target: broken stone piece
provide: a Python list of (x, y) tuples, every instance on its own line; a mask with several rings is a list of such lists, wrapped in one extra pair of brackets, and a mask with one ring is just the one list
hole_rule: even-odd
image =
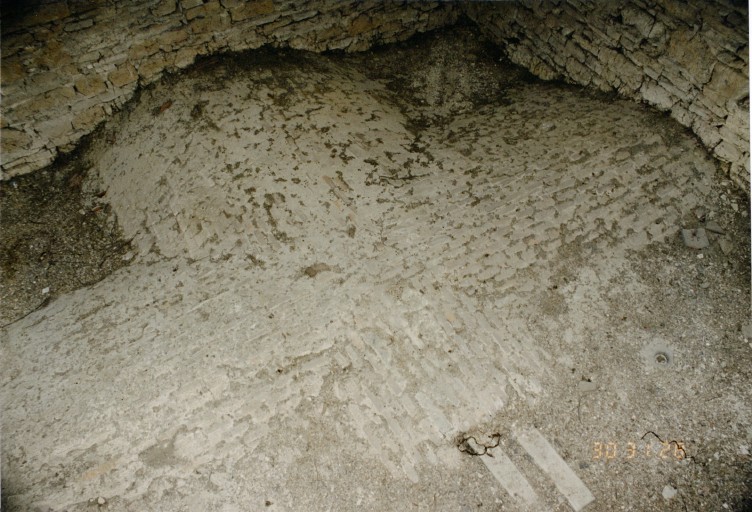
[(752, 338), (752, 320), (750, 320), (750, 321), (743, 325), (741, 329), (742, 335), (746, 337), (747, 338)]
[(708, 221), (705, 225), (705, 229), (710, 232), (717, 234), (724, 234), (724, 231), (717, 222), (713, 221)]
[(702, 249), (708, 247), (709, 243), (705, 229), (701, 228), (696, 229), (682, 229), (682, 237), (684, 242), (687, 247), (695, 249)]
[(670, 485), (666, 485), (663, 489), (662, 494), (663, 498), (667, 500), (671, 499), (676, 495), (678, 491)]
[(722, 252), (726, 255), (730, 254), (733, 249), (733, 245), (729, 240), (725, 239), (721, 239), (719, 242), (719, 246), (720, 246)]

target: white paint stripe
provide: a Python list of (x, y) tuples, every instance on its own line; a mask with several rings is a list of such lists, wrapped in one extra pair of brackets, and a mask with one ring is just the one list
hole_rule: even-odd
[(434, 404), (432, 400), (422, 392), (418, 392), (415, 397), (421, 407), (426, 413), (432, 425), (438, 430), (440, 434), (446, 438), (448, 438), (453, 429), (452, 426), (438, 407)]
[(578, 512), (595, 499), (591, 492), (539, 431), (533, 427), (517, 434), (516, 438), (519, 443), (528, 453), (539, 467), (551, 477), (558, 490), (566, 497), (574, 511)]
[(534, 504), (537, 500), (537, 495), (526, 479), (509, 458), (504, 454), (500, 448), (497, 447), (487, 450), (493, 456), (481, 456), (480, 458), (492, 474), (499, 482), (507, 493), (514, 498), (518, 499), (529, 505)]

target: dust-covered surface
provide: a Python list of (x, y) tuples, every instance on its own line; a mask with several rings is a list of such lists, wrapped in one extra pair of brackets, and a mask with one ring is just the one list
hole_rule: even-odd
[(3, 346), (3, 505), (10, 510), (354, 510), (746, 510), (752, 476), (749, 205), (686, 130), (641, 106), (557, 84), (539, 82), (502, 62), (471, 28), (460, 27), (356, 56), (254, 51), (231, 59), (209, 58), (188, 72), (142, 92), (140, 99), (109, 121), (83, 157), (90, 209), (105, 201), (119, 222), (132, 263), (97, 283), (61, 296), (7, 328)]

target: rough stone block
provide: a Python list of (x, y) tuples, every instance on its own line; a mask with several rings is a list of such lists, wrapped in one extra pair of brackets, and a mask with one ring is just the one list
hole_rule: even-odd
[(293, 22), (298, 22), (306, 20), (314, 17), (319, 14), (319, 10), (308, 10), (306, 11), (298, 12), (291, 15)]
[(90, 19), (86, 19), (72, 23), (65, 24), (64, 31), (67, 32), (73, 32), (83, 30), (92, 27), (94, 24), (94, 20)]
[(98, 123), (104, 119), (105, 115), (104, 111), (101, 106), (97, 105), (85, 110), (76, 115), (73, 120), (72, 123), (73, 128), (77, 130), (89, 131), (95, 127)]
[(71, 115), (55, 116), (52, 119), (38, 123), (36, 129), (40, 136), (57, 144), (59, 139), (65, 139), (72, 131)]
[(8, 128), (9, 129), (3, 128), (0, 132), (0, 148), (4, 154), (5, 154), (28, 148), (32, 141), (32, 139), (29, 135), (22, 131)]
[(701, 85), (707, 82), (710, 78), (713, 67), (713, 55), (705, 41), (700, 37), (696, 37), (696, 34), (688, 27), (678, 27), (671, 35), (667, 46), (666, 53), (667, 57), (675, 62), (686, 71), (687, 78), (696, 85)]
[(50, 164), (54, 159), (57, 152), (53, 151), (48, 148), (43, 147), (38, 150), (30, 154), (15, 158), (7, 154), (3, 153), (2, 158), (2, 167), (9, 177), (24, 174), (44, 167)]
[(221, 12), (209, 16), (193, 19), (190, 23), (190, 27), (193, 32), (197, 34), (213, 34), (221, 31), (230, 26), (230, 19), (226, 12)]
[(638, 49), (640, 40), (638, 36), (624, 32), (622, 32), (619, 37), (619, 45), (624, 49), (630, 52), (634, 52)]
[(585, 53), (583, 50), (574, 40), (570, 39), (566, 44), (564, 50), (566, 54), (576, 59), (578, 62), (583, 63), (585, 62)]
[(190, 21), (191, 20), (200, 17), (205, 17), (210, 15), (219, 11), (221, 7), (218, 0), (212, 1), (187, 10), (185, 12), (186, 19)]
[(673, 85), (673, 83), (664, 76), (661, 76), (657, 85), (669, 95), (669, 97), (674, 99), (673, 105), (674, 104), (681, 102), (684, 100), (689, 100), (694, 99)]
[(648, 38), (655, 22), (654, 18), (644, 11), (629, 7), (622, 10), (622, 18), (625, 24), (635, 27), (640, 35), (644, 38)]
[(148, 41), (133, 45), (128, 52), (128, 58), (132, 60), (139, 60), (149, 56), (153, 55), (159, 51), (159, 45), (152, 41)]
[(97, 50), (87, 52), (77, 57), (78, 64), (86, 64), (98, 61), (101, 57), (101, 52)]
[(257, 26), (261, 27), (261, 31), (266, 35), (276, 33), (278, 28), (287, 26), (291, 24), (291, 19), (286, 17), (280, 19), (280, 15), (278, 13), (274, 13), (268, 15), (257, 17), (247, 22), (250, 26)]
[(63, 86), (48, 92), (46, 95), (48, 97), (54, 101), (59, 104), (65, 104), (76, 97), (76, 93), (73, 86)]
[(177, 4), (176, 0), (162, 0), (156, 7), (152, 8), (151, 12), (153, 16), (159, 17), (164, 16), (171, 14), (177, 10)]
[(195, 60), (195, 58), (199, 52), (196, 48), (183, 48), (176, 53), (174, 61), (174, 65), (179, 68), (184, 68), (192, 64)]
[(684, 126), (691, 126), (692, 121), (692, 117), (688, 110), (682, 106), (677, 104), (673, 106), (671, 112), (671, 116)]
[(590, 83), (592, 77), (592, 73), (589, 69), (573, 58), (568, 58), (566, 64), (566, 69), (570, 77), (579, 84), (586, 85)]
[[(531, 72), (537, 76), (544, 80), (552, 80), (560, 77), (562, 75), (550, 66), (538, 58), (534, 59), (530, 68)], [(577, 61), (572, 60), (573, 63)]]
[(748, 77), (745, 76), (740, 72), (721, 63), (717, 63), (714, 68), (710, 82), (705, 86), (704, 93), (717, 101), (719, 105), (724, 105), (728, 101), (737, 101), (745, 96), (749, 93)]
[(716, 119), (723, 119), (727, 114), (725, 106), (727, 102), (721, 99), (708, 94), (699, 94), (696, 99), (696, 103), (699, 103), (715, 116)]
[(156, 40), (156, 42), (160, 47), (163, 50), (169, 49), (175, 46), (189, 38), (188, 32), (184, 29), (174, 30), (165, 33), (159, 36)]
[(741, 158), (742, 154), (742, 150), (738, 147), (728, 141), (722, 140), (714, 149), (714, 153), (719, 157), (724, 160), (728, 162), (736, 162)]
[(697, 117), (693, 120), (692, 129), (698, 136), (705, 146), (709, 148), (713, 148), (720, 142), (721, 138), (718, 128), (714, 125)]
[(70, 53), (66, 49), (63, 43), (55, 39), (51, 38), (45, 43), (44, 51), (37, 59), (38, 64), (49, 69), (53, 69), (58, 68), (62, 65), (72, 63), (73, 59)]
[(355, 36), (369, 31), (375, 29), (375, 24), (371, 17), (365, 14), (363, 14), (354, 19), (348, 28), (348, 32), (351, 36)]
[(40, 94), (56, 88), (63, 84), (66, 80), (56, 72), (52, 71), (47, 71), (45, 72), (37, 73), (27, 76), (26, 82), (28, 89), (28, 93), (31, 95)]
[(164, 54), (160, 54), (150, 58), (149, 60), (141, 64), (138, 68), (138, 73), (141, 78), (147, 81), (163, 71), (166, 65)]
[(108, 78), (115, 87), (122, 87), (136, 81), (138, 77), (138, 75), (134, 67), (129, 63), (127, 63), (108, 74)]
[(106, 90), (106, 85), (103, 79), (99, 76), (93, 75), (95, 76), (85, 76), (76, 80), (74, 84), (76, 91), (88, 97), (92, 97), (102, 93)]
[(199, 6), (203, 4), (203, 0), (180, 0), (180, 4), (183, 9), (185, 10), (193, 8)]
[(22, 79), (26, 74), (25, 70), (20, 58), (16, 56), (11, 57), (5, 57), (0, 60), (0, 82), (2, 85), (6, 85)]
[(729, 112), (725, 122), (724, 128), (732, 132), (748, 137), (749, 133), (750, 119), (750, 114), (749, 110), (736, 106), (729, 109)]
[(232, 22), (236, 22), (246, 20), (255, 17), (273, 13), (275, 10), (274, 4), (272, 0), (252, 0), (230, 10), (230, 14)]
[(4, 109), (3, 114), (8, 116), (14, 120), (26, 121), (42, 112), (48, 111), (54, 109), (57, 105), (56, 99), (47, 95), (37, 95), (28, 100), (10, 108), (6, 107)]
[(599, 53), (599, 57), (604, 63), (604, 77), (610, 82), (615, 84), (621, 82), (617, 87), (621, 87), (633, 93), (639, 89), (643, 81), (643, 73), (639, 68), (622, 54), (610, 49), (604, 48)]

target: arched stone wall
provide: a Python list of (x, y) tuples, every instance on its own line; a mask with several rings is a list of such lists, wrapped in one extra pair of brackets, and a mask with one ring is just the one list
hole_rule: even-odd
[(413, 34), (454, 23), (460, 14), (466, 14), (503, 48), (511, 60), (545, 79), (560, 78), (643, 101), (669, 113), (683, 125), (689, 127), (721, 162), (728, 164), (730, 178), (745, 190), (749, 190), (748, 10), (745, 4), (735, 5), (729, 0), (679, 0), (606, 2), (595, 0), (565, 0), (542, 2), (398, 2), (335, 0), (139, 0), (111, 3), (101, 0), (48, 1), (2, 27), (2, 178), (34, 171), (52, 162), (59, 150), (68, 150), (110, 113), (131, 98), (138, 86), (158, 80), (163, 72), (189, 67), (198, 55), (244, 50), (270, 44), (317, 51), (331, 50), (360, 51), (376, 44), (408, 39)]
[(647, 103), (667, 112), (681, 124), (690, 128), (720, 161), (728, 164), (730, 178), (746, 192), (749, 188), (749, 157), (748, 10), (746, 3), (723, 0), (662, 0), (655, 2), (632, 0), (616, 2), (593, 0), (566, 0), (543, 2), (470, 3), (466, 11), (494, 41), (504, 47), (509, 59), (545, 79), (561, 79), (606, 91), (617, 91), (621, 95)]
[(60, 150), (68, 150), (108, 115), (131, 98), (138, 86), (154, 82), (165, 72), (190, 66), (197, 56), (229, 51), (239, 51), (271, 44), (315, 51), (333, 50), (360, 51), (376, 44), (404, 40), (416, 33), (453, 23), (457, 19), (458, 5), (435, 2), (384, 2), (376, 0), (289, 0), (132, 0), (121, 2), (67, 0), (44, 3), (2, 25), (2, 177), (7, 178), (42, 168), (52, 162)]

